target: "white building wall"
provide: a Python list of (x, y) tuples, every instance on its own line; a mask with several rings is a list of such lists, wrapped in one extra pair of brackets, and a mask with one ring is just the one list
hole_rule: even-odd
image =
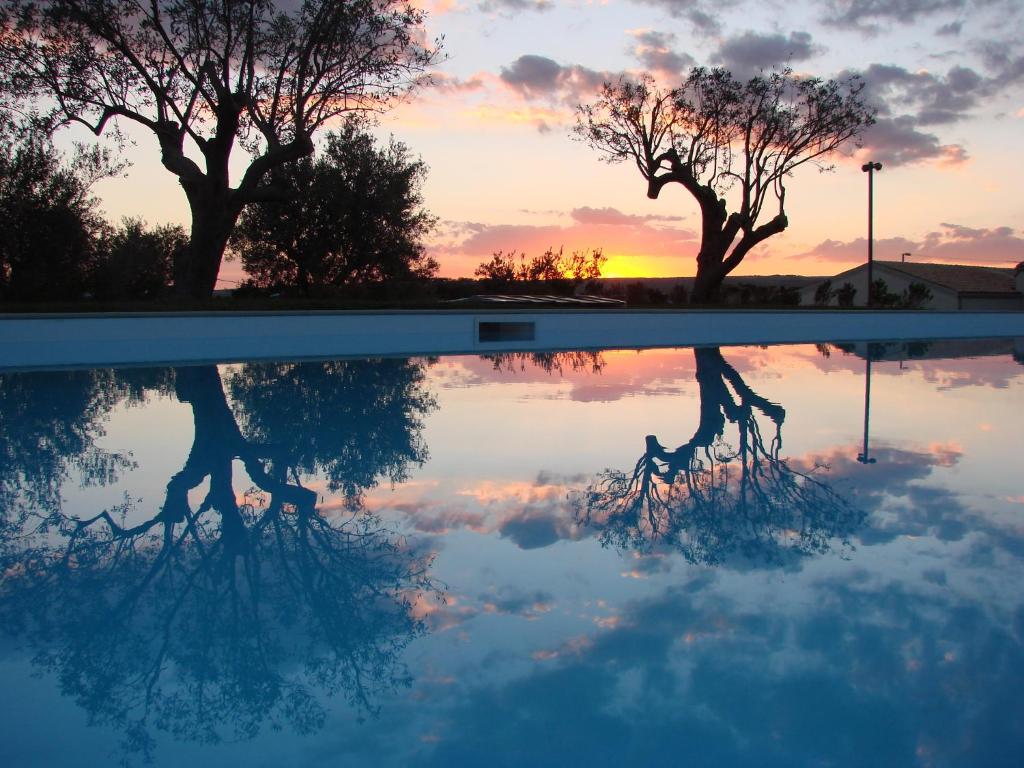
[[(848, 281), (855, 289), (854, 306), (866, 306), (868, 293), (867, 267), (865, 265), (844, 276), (840, 276), (832, 279), (832, 290), (838, 290)], [(873, 268), (873, 278), (884, 280), (890, 293), (900, 294), (912, 284), (925, 282), (902, 273), (893, 271), (876, 263)], [(952, 311), (960, 309), (956, 292), (936, 285), (925, 283), (932, 293), (933, 299), (925, 304), (925, 308)], [(806, 305), (813, 305), (815, 291), (819, 284), (808, 286), (801, 290), (801, 304)], [(835, 306), (838, 302), (834, 298), (830, 305)], [(1002, 309), (1009, 308), (1003, 304)]]
[(961, 309), (968, 310), (994, 310), (1007, 311), (1018, 310), (1024, 308), (1024, 302), (1018, 297), (976, 297), (966, 296), (961, 298)]

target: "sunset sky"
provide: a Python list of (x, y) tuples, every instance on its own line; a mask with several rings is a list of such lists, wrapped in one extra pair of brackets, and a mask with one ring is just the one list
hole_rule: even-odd
[[(885, 164), (875, 183), (876, 258), (895, 259), (910, 251), (912, 260), (1011, 266), (1024, 259), (1024, 41), (1020, 36), (1024, 6), (1019, 0), (769, 0), (610, 0), (595, 3), (572, 0), (424, 0), (431, 35), (443, 35), (447, 58), (436, 73), (434, 86), (382, 118), (378, 131), (407, 143), (431, 168), (425, 191), (426, 207), (441, 220), (429, 246), (445, 276), (469, 275), (497, 249), (535, 255), (548, 247), (604, 248), (609, 276), (681, 276), (695, 273), (697, 207), (681, 188), (668, 188), (656, 202), (645, 198), (645, 185), (634, 166), (603, 164), (595, 152), (570, 137), (575, 105), (590, 100), (602, 81), (646, 71), (672, 86), (692, 64), (725, 65), (739, 75), (788, 64), (797, 72), (826, 77), (861, 72), (879, 117), (861, 149), (836, 158), (834, 174), (803, 168), (787, 186), (788, 231), (764, 243), (749, 255), (736, 274), (832, 274), (865, 260), (867, 178), (858, 167), (869, 158)], [(127, 178), (104, 182), (99, 188), (107, 216), (141, 215), (150, 223), (187, 222), (187, 206), (175, 179), (160, 166), (153, 140), (139, 134)], [(238, 280), (241, 268), (229, 263), (221, 270), (224, 280)]]

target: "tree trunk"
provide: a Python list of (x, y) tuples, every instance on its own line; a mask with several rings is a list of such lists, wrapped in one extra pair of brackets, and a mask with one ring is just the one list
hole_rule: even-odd
[(724, 278), (729, 273), (724, 267), (725, 248), (717, 248), (713, 249), (702, 246), (701, 251), (697, 259), (697, 272), (690, 300), (692, 304), (711, 303), (718, 299), (719, 291)]
[(192, 222), (189, 247), (176, 256), (174, 267), (175, 292), (180, 296), (199, 299), (212, 297), (227, 242), (233, 230), (242, 208), (230, 198), (230, 190), (190, 189), (186, 186), (186, 194), (191, 208)]

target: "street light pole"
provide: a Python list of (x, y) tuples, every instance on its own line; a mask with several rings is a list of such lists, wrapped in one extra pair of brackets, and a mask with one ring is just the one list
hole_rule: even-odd
[(867, 280), (868, 285), (867, 292), (867, 306), (873, 305), (873, 172), (882, 170), (882, 164), (877, 162), (868, 162), (862, 166), (862, 171), (868, 173), (868, 247)]

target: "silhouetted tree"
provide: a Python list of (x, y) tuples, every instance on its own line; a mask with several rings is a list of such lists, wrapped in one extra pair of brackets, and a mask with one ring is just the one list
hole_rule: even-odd
[(153, 298), (167, 293), (172, 286), (174, 257), (188, 246), (188, 235), (182, 227), (177, 225), (163, 225), (148, 229), (144, 221), (137, 218), (125, 218), (119, 227), (106, 233), (97, 246), (98, 253), (89, 279), (92, 294), (99, 299)]
[(918, 309), (923, 307), (933, 298), (933, 294), (925, 284), (917, 282), (913, 282), (902, 293), (900, 299), (900, 306), (911, 309)]
[(407, 146), (393, 139), (383, 148), (354, 120), (348, 120), (339, 133), (329, 133), (326, 147), (319, 157), (302, 159), (282, 167), (274, 176), (275, 183), (287, 191), (287, 202), (267, 202), (246, 207), (231, 242), (252, 282), (259, 287), (281, 286), (298, 287), (307, 296), (313, 288), (430, 277), (439, 266), (425, 251), (423, 240), (437, 220), (424, 209), (421, 188), (428, 170), (422, 161), (411, 157)]
[[(797, 167), (811, 162), (821, 167), (822, 158), (856, 137), (873, 122), (873, 113), (861, 97), (862, 84), (854, 78), (843, 82), (797, 77), (790, 70), (757, 76), (742, 84), (723, 69), (694, 68), (679, 87), (663, 92), (650, 77), (605, 84), (596, 103), (579, 106), (576, 134), (611, 162), (633, 161), (646, 181), (648, 197), (656, 200), (665, 184), (678, 183), (692, 195), (701, 209), (702, 230), (692, 302), (713, 300), (722, 281), (758, 243), (786, 229), (785, 180)], [(728, 214), (725, 194), (735, 187), (736, 209)], [(758, 223), (770, 207), (776, 215)]]
[(113, 170), (108, 154), (99, 149), (79, 151), (70, 161), (65, 160), (46, 137), (38, 132), (17, 130), (8, 123), (0, 127), (0, 278), (0, 298), (20, 300), (66, 300), (79, 298), (84, 292), (98, 253), (97, 238), (104, 226), (96, 201), (89, 191), (93, 183)]
[(557, 251), (550, 247), (543, 253), (530, 259), (523, 254), (512, 251), (507, 254), (501, 251), (494, 253), (490, 261), (481, 263), (474, 271), (474, 275), (484, 281), (490, 290), (500, 290), (509, 288), (513, 282), (563, 282), (573, 288), (586, 281), (598, 279), (607, 258), (601, 249), (574, 251), (569, 255), (564, 254), (564, 246)]
[(876, 278), (869, 288), (870, 297), (869, 302), (872, 306), (886, 308), (890, 308), (896, 306), (899, 302), (899, 295), (889, 290), (888, 286), (885, 280), (881, 278)]
[[(381, 110), (415, 85), (438, 53), (424, 38), (424, 13), (404, 0), (305, 0), (301, 3), (243, 0), (210, 3), (199, 0), (155, 0), (146, 4), (127, 0), (1, 0), (0, 89), (18, 100), (37, 103), (46, 127), (78, 122), (100, 136), (111, 124), (127, 121), (150, 130), (159, 143), (162, 163), (181, 183), (192, 213), (190, 245), (174, 265), (177, 291), (199, 297), (212, 293), (226, 242), (244, 205), (281, 196), (281, 191), (265, 181), (272, 170), (313, 152), (312, 136), (327, 122), (353, 110)], [(230, 161), (237, 145), (253, 158), (236, 182), (230, 178)]]
[(853, 306), (854, 300), (856, 293), (856, 288), (849, 282), (845, 282), (836, 292), (837, 304), (842, 307), (848, 308)]
[(838, 291), (832, 287), (832, 280), (826, 280), (818, 285), (815, 290), (814, 299), (814, 304), (821, 306), (826, 306), (830, 304), (832, 300), (836, 295)]
[[(608, 470), (576, 500), (577, 522), (598, 528), (603, 544), (645, 551), (660, 543), (676, 548), (690, 563), (718, 564), (737, 554), (754, 561), (781, 562), (784, 556), (818, 554), (828, 551), (834, 538), (843, 541), (862, 524), (866, 514), (853, 508), (815, 474), (798, 470), (780, 455), (782, 444), (781, 427), (786, 415), (783, 408), (755, 394), (716, 348), (694, 349), (701, 413), (697, 429), (691, 439), (673, 450), (666, 449), (653, 434), (646, 437), (646, 450), (631, 472)], [(723, 441), (727, 421), (736, 425), (738, 448)], [(774, 435), (763, 434), (758, 412), (774, 424)]]

